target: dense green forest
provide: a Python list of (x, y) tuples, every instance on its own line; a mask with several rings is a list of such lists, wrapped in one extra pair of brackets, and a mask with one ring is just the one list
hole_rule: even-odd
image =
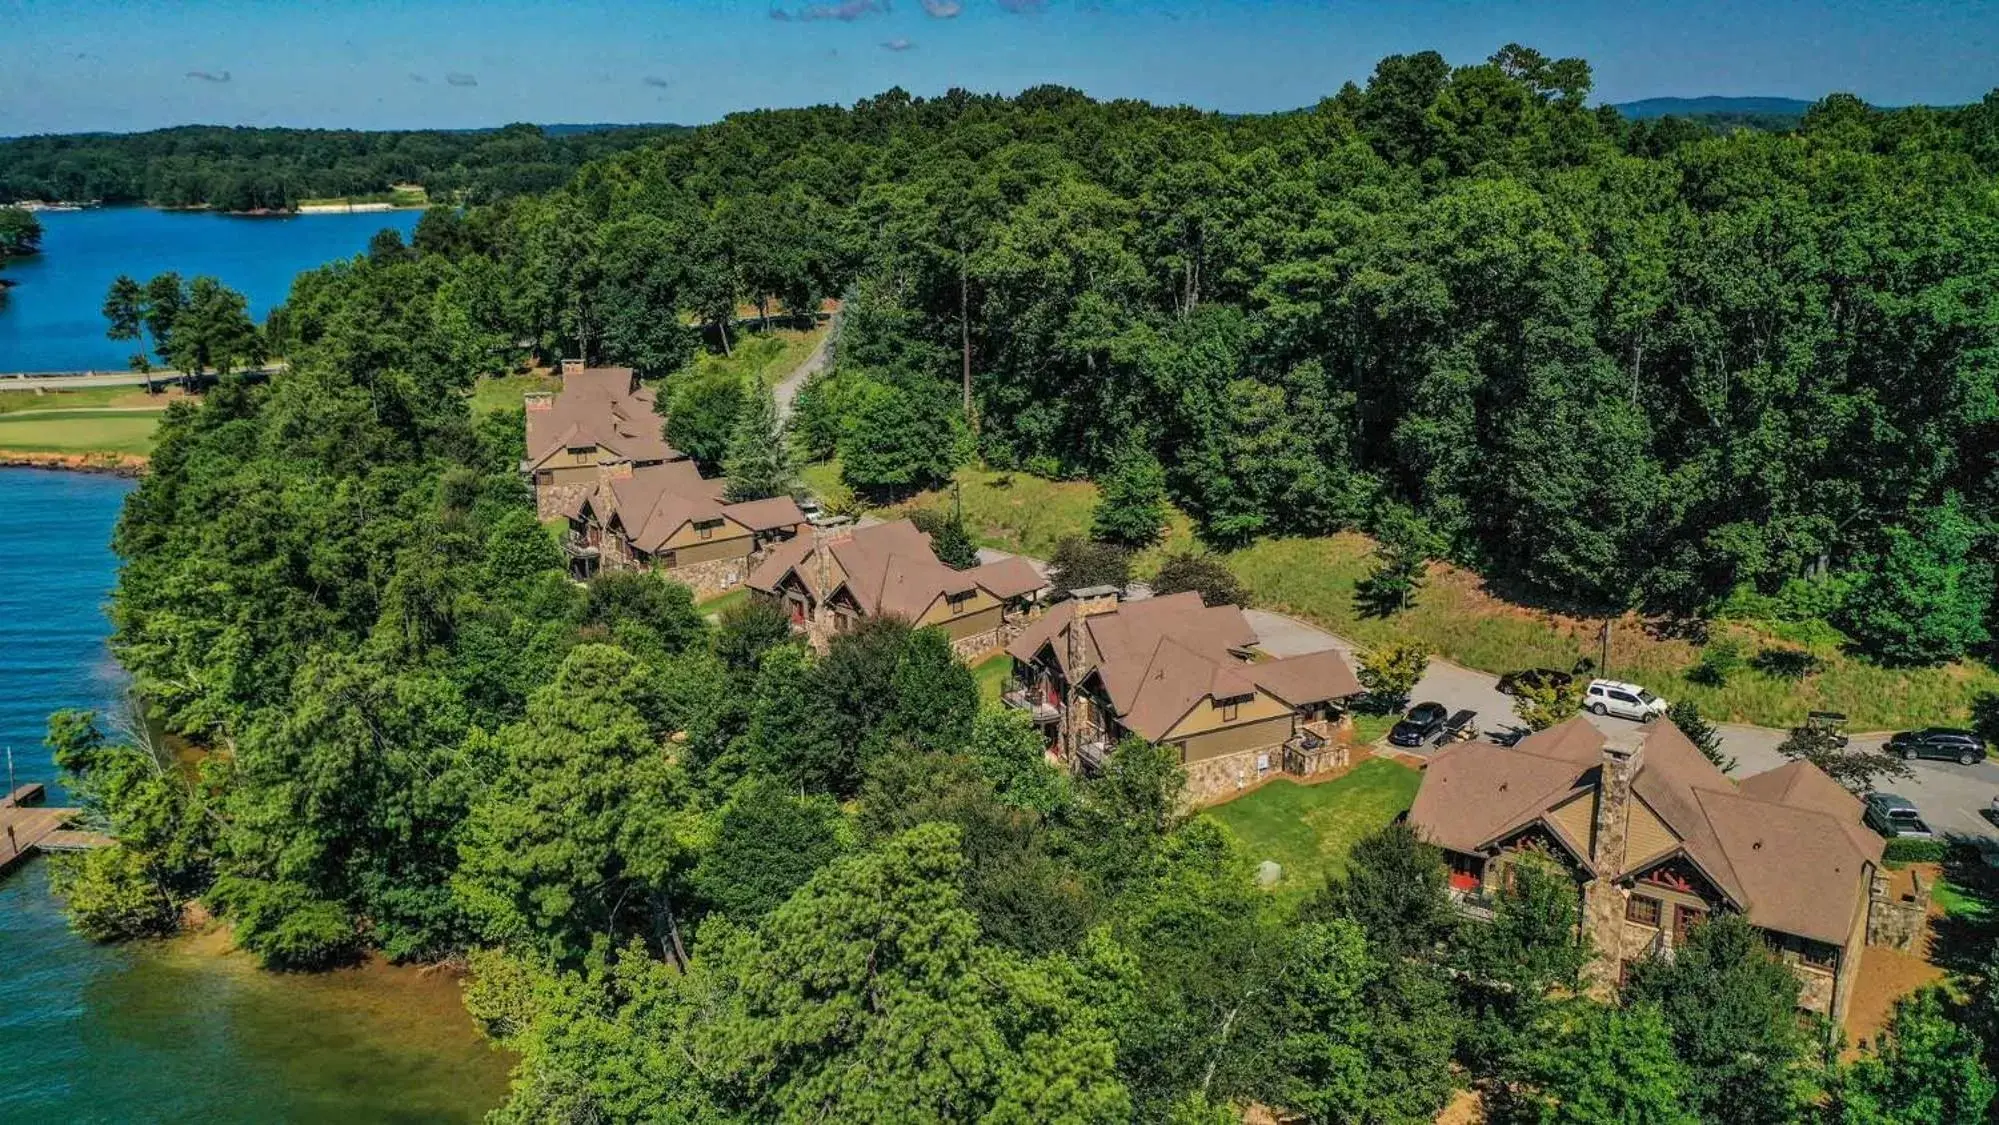
[(121, 743), (87, 715), (57, 715), (49, 740), (90, 815), (121, 841), (54, 867), (78, 929), (103, 939), (170, 932), (199, 898), (271, 967), (316, 968), (362, 955), (472, 959), (474, 1015), (522, 1058), (502, 1121), (1233, 1121), (1253, 1102), (1329, 1122), (1422, 1123), (1469, 1083), (1498, 1121), (1977, 1122), (1990, 1102), (1995, 996), (1973, 950), (1963, 995), (1920, 994), (1850, 1063), (1795, 1017), (1798, 984), (1740, 920), (1717, 919), (1606, 1003), (1583, 994), (1573, 893), (1526, 867), (1487, 926), (1457, 920), (1437, 853), (1394, 826), (1363, 839), (1341, 875), (1297, 901), (1264, 892), (1226, 830), (1178, 809), (1179, 766), (1139, 741), (1088, 780), (1054, 772), (1023, 717), (988, 706), (941, 636), (880, 622), (809, 654), (775, 610), (750, 604), (707, 624), (685, 589), (641, 574), (572, 585), (519, 477), (521, 414), (471, 415), (465, 392), (520, 348), (635, 364), (719, 433), (725, 461), (751, 439), (690, 355), (729, 348), (738, 303), (847, 294), (835, 373), (809, 386), (797, 438), (883, 494), (933, 482), (967, 456), (1045, 472), (1161, 476), (1213, 541), (1414, 519), (1447, 551), (1551, 597), (1698, 607), (1744, 583), (1846, 618), (1884, 654), (1931, 660), (1984, 638), (1999, 418), (1993, 372), (1999, 98), (1971, 111), (1880, 114), (1830, 98), (1795, 136), (1727, 135), (1587, 110), (1588, 66), (1508, 47), (1493, 63), (1453, 70), (1432, 54), (1385, 59), (1373, 79), (1300, 114), (1240, 119), (1045, 90), (746, 114), (586, 166), (559, 191), (426, 215), (414, 237), (302, 276), (265, 331), (290, 370), (173, 405), (119, 526), (114, 648), (161, 723), (206, 750), (192, 774), (167, 748)]
[(516, 194), (545, 191), (564, 183), (582, 163), (673, 133), (674, 127), (604, 127), (599, 130), (554, 132), (522, 123), (491, 131), (352, 131), (190, 126), (132, 134), (53, 135), (0, 139), (0, 204), (20, 200), (94, 201), (177, 207), (205, 205), (228, 211), (286, 210), (304, 199), (377, 195), (397, 184), (420, 183), (438, 198), (486, 201)]
[[(1631, 608), (1696, 617), (1738, 591), (1773, 599), (1776, 615), (1831, 621), (1882, 660), (1920, 664), (1955, 658), (1989, 643), (1999, 488), (1999, 215), (1999, 96), (1965, 109), (1876, 111), (1845, 95), (1817, 104), (1796, 132), (1718, 134), (1676, 117), (1641, 123), (1586, 106), (1588, 66), (1514, 50), (1455, 72), (1433, 53), (1386, 59), (1365, 89), (1350, 86), (1306, 112), (1246, 118), (1093, 100), (1048, 87), (1005, 100), (956, 92), (927, 102), (895, 91), (852, 107), (752, 113), (588, 166), (563, 190), (428, 224), (426, 247), (450, 258), (459, 325), (665, 374), (685, 357), (684, 313), (722, 326), (745, 299), (850, 295), (849, 374), (809, 395), (801, 430), (817, 454), (847, 448), (851, 483), (879, 493), (932, 484), (964, 456), (1047, 475), (1096, 474), (1130, 451), (1153, 454), (1209, 543), (1383, 525), (1412, 509), (1439, 553), (1480, 571), (1518, 599), (1597, 613)], [(919, 445), (884, 463), (860, 431)], [(961, 395), (972, 400), (971, 426), (946, 434)]]
[[(32, 213), (15, 208), (0, 207), (0, 271), (4, 271), (9, 261), (38, 253), (43, 232), (40, 223)], [(6, 300), (6, 289), (11, 283), (0, 275), (0, 303)]]

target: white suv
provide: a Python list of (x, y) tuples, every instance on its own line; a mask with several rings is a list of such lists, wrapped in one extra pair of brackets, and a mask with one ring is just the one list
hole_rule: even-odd
[(1669, 702), (1634, 684), (1598, 679), (1589, 684), (1584, 702), (1585, 708), (1596, 715), (1612, 715), (1641, 722), (1649, 721), (1665, 714), (1669, 707)]

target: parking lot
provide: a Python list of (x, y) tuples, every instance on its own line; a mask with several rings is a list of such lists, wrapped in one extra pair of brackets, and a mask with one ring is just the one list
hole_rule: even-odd
[[(1999, 764), (1990, 760), (1968, 767), (1952, 762), (1924, 760), (1909, 762), (1913, 777), (1884, 780), (1878, 788), (1912, 800), (1936, 834), (1971, 839), (1999, 852), (1999, 827), (1988, 815), (1992, 800), (1999, 795)], [(1412, 702), (1434, 700), (1452, 711), (1467, 709), (1478, 712), (1480, 729), (1493, 732), (1517, 724), (1511, 698), (1497, 691), (1497, 677), (1434, 659), (1411, 695)], [(1245, 612), (1258, 634), (1263, 650), (1279, 657), (1334, 648), (1351, 653), (1353, 645), (1341, 638), (1294, 619), (1258, 609)], [(1776, 749), (1788, 732), (1738, 724), (1720, 724), (1723, 751), (1738, 761), (1732, 776), (1743, 777), (1781, 766), (1788, 761)], [(1855, 735), (1851, 744), (1854, 749), (1879, 749), (1885, 735)], [(1591, 721), (1607, 731), (1630, 727), (1628, 720), (1591, 716)], [(1434, 753), (1434, 747), (1426, 747), (1416, 753)]]

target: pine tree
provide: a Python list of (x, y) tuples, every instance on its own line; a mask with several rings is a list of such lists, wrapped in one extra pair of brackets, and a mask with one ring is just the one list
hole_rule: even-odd
[(772, 390), (759, 380), (744, 400), (729, 439), (724, 465), (727, 482), (724, 496), (731, 503), (762, 499), (790, 494), (795, 482), (786, 436)]

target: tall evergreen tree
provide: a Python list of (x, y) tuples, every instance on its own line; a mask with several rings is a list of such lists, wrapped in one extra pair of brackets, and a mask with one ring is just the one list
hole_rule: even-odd
[(724, 498), (733, 503), (790, 495), (796, 484), (788, 443), (771, 388), (760, 380), (745, 395), (730, 436), (723, 464), (727, 482)]

